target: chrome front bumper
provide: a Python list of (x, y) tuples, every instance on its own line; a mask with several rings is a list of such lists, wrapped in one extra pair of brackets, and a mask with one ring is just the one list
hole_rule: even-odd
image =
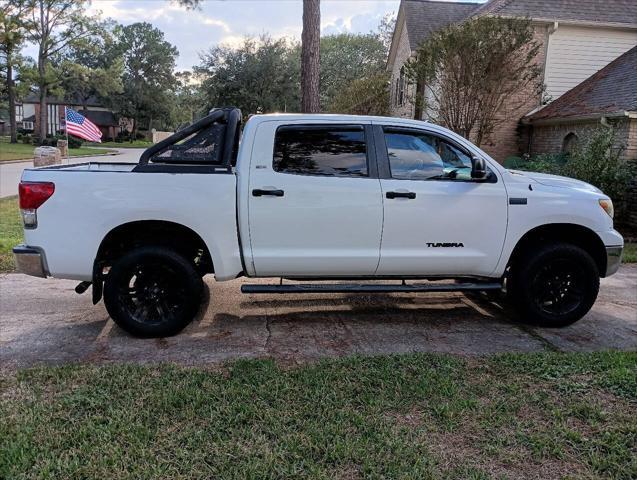
[(13, 248), (14, 258), (15, 256), (16, 267), (19, 272), (32, 276), (47, 278), (47, 272), (45, 267), (44, 256), (43, 252), (35, 248), (23, 245), (20, 245)]
[(605, 277), (612, 275), (617, 272), (621, 263), (623, 251), (623, 246), (613, 246), (609, 247), (606, 247), (607, 256), (607, 260)]

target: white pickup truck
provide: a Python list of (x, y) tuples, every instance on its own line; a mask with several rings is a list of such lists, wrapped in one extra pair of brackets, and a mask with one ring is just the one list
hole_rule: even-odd
[(214, 274), (217, 282), (245, 277), (280, 277), (297, 281), (283, 284), (242, 284), (243, 293), (353, 292), (502, 291), (517, 309), (521, 319), (547, 326), (565, 326), (585, 316), (597, 298), (600, 278), (616, 273), (621, 260), (624, 239), (613, 229), (613, 202), (596, 187), (572, 179), (505, 169), (477, 147), (451, 131), (425, 122), (395, 118), (335, 115), (260, 114), (249, 118), (241, 135), (241, 113), (236, 109), (220, 109), (144, 152), (138, 164), (90, 163), (24, 170), (19, 190), (26, 244), (14, 248), (19, 271), (32, 275), (80, 280), (78, 294), (92, 285), (94, 304), (103, 297), (109, 314), (124, 329), (137, 336), (163, 336), (175, 334), (192, 320), (201, 304), (204, 274)]

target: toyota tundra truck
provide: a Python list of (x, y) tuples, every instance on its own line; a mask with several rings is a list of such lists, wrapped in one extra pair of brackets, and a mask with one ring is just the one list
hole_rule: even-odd
[(217, 282), (244, 277), (281, 277), (281, 283), (241, 283), (243, 293), (350, 293), (458, 291), (496, 293), (511, 302), (520, 320), (546, 326), (565, 326), (578, 320), (590, 310), (598, 294), (600, 278), (615, 274), (621, 262), (623, 239), (613, 228), (613, 205), (610, 198), (594, 186), (569, 178), (505, 169), (475, 145), (447, 129), (426, 122), (396, 118), (338, 115), (271, 114), (252, 116), (241, 129), (241, 112), (233, 108), (219, 109), (145, 151), (137, 163), (81, 163), (24, 170), (18, 190), (26, 243), (14, 249), (18, 270), (30, 275), (78, 280), (78, 294), (91, 287), (94, 304), (103, 298), (108, 312), (117, 324), (135, 336), (152, 337), (174, 335), (191, 321), (200, 307), (206, 274), (213, 274)]

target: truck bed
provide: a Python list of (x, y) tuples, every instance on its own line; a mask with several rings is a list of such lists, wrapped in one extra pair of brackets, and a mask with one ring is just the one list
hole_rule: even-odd
[(37, 182), (54, 182), (55, 192), (37, 211), (38, 228), (25, 231), (26, 245), (40, 249), (46, 254), (45, 266), (49, 274), (55, 277), (91, 281), (94, 261), (101, 242), (109, 232), (118, 227), (132, 222), (159, 221), (176, 223), (191, 229), (206, 243), (212, 258), (217, 278), (221, 280), (234, 278), (243, 269), (237, 236), (236, 211), (236, 176), (227, 170), (225, 174), (134, 172), (135, 164), (92, 162), (24, 170), (22, 181)]

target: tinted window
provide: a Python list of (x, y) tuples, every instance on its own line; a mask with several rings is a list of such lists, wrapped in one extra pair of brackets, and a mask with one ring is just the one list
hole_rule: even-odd
[(385, 130), (385, 138), (390, 164), (391, 173), (393, 178), (402, 179), (421, 179), (437, 178), (460, 179), (470, 179), (472, 165), (470, 156), (452, 144), (438, 137), (426, 133)]
[(282, 127), (277, 130), (275, 141), (273, 166), (275, 171), (295, 174), (356, 177), (368, 176), (365, 136), (362, 127)]

